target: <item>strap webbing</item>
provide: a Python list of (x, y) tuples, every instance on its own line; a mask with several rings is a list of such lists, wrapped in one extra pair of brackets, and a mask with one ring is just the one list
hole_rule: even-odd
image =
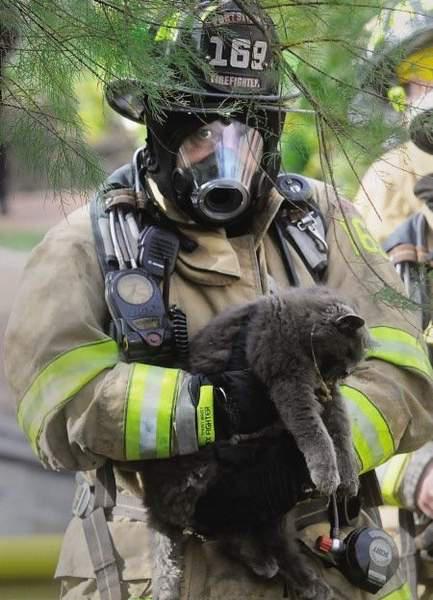
[(120, 577), (115, 557), (113, 544), (107, 522), (105, 511), (113, 508), (116, 502), (116, 490), (113, 469), (111, 464), (108, 460), (104, 466), (99, 468), (96, 473), (95, 492), (95, 499), (92, 512), (82, 520), (84, 532), (92, 564), (94, 569), (100, 600), (121, 600)]
[(399, 517), (399, 521), (401, 548), (401, 563), (405, 579), (410, 588), (412, 600), (417, 600), (418, 596), (417, 591), (417, 575), (415, 534), (416, 536), (414, 516), (412, 512), (404, 509), (399, 509), (398, 513)]
[(87, 517), (83, 521), (83, 528), (96, 578), (97, 587), (100, 596), (100, 600), (121, 600), (121, 596), (120, 579), (116, 561), (113, 550), (113, 545), (109, 531), (103, 507), (98, 507)]
[(101, 507), (105, 509), (112, 509), (116, 503), (116, 488), (112, 464), (108, 461), (103, 465), (105, 466), (99, 468), (96, 472), (95, 491), (95, 497), (94, 508)]

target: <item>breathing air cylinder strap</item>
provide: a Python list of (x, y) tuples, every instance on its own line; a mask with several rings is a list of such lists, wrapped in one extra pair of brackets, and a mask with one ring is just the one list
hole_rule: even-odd
[[(108, 460), (104, 466), (97, 470), (93, 500), (94, 505), (90, 504), (90, 513), (85, 510), (81, 516), (78, 507), (74, 505), (74, 513), (82, 518), (83, 528), (91, 560), (95, 573), (97, 586), (100, 596), (100, 600), (121, 600), (120, 577), (115, 557), (113, 544), (107, 523), (106, 512), (113, 509), (116, 503), (116, 490), (112, 464)], [(83, 503), (82, 508), (86, 508)]]
[(76, 473), (77, 485), (73, 505), (73, 514), (81, 519), (83, 524), (83, 529), (101, 600), (121, 600), (121, 580), (114, 553), (114, 546), (108, 526), (107, 517), (114, 515), (125, 517), (137, 521), (148, 522), (148, 513), (140, 497), (129, 495), (116, 490), (112, 463), (108, 461), (96, 471), (96, 478), (93, 486), (83, 473)]
[(411, 591), (411, 596), (412, 600), (417, 600), (418, 596), (417, 591), (417, 575), (416, 552), (416, 545), (415, 540), (416, 534), (414, 517), (411, 511), (404, 509), (399, 509), (398, 513), (400, 533), (401, 549), (401, 554), (402, 558), (401, 563), (405, 578)]
[(325, 240), (326, 234), (326, 221), (313, 197), (313, 188), (307, 179), (296, 174), (284, 173), (278, 176), (276, 186), (279, 192), (285, 199), (275, 220), (274, 224), (279, 244), (281, 248), (288, 277), (291, 285), (296, 286), (300, 284), (294, 265), (291, 252), (295, 251), (301, 259), (316, 283), (320, 283), (327, 266), (328, 256), (328, 246)]

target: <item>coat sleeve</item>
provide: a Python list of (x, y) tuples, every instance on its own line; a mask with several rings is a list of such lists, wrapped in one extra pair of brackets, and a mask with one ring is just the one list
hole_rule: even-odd
[(325, 283), (341, 292), (356, 305), (368, 326), (372, 342), (365, 360), (341, 387), (349, 409), (354, 443), (362, 471), (373, 469), (397, 453), (409, 452), (419, 447), (431, 438), (433, 407), (433, 372), (426, 353), (419, 314), (405, 297), (401, 282), (388, 259), (368, 230), (363, 220), (352, 204), (343, 200), (327, 197), (329, 262)]
[[(104, 297), (104, 283), (96, 255), (87, 207), (75, 212), (48, 233), (43, 241), (33, 251), (24, 272), (5, 335), (5, 373), (18, 403), (18, 419), (35, 452), (44, 464), (54, 469), (86, 470), (100, 466), (107, 457), (118, 461), (168, 457), (179, 450), (179, 440), (174, 429), (176, 405), (182, 399), (184, 410), (195, 424), (198, 412), (188, 395), (189, 374), (180, 370), (135, 363), (129, 364), (121, 361), (115, 341), (107, 335), (108, 315)], [(197, 449), (196, 429), (188, 428), (189, 439), (182, 442), (185, 453)], [(209, 390), (200, 390), (200, 403), (208, 401)]]
[(362, 216), (369, 231), (382, 243), (386, 240), (391, 233), (408, 217), (421, 209), (424, 203), (414, 194), (414, 186), (419, 178), (433, 171), (433, 157), (416, 148), (413, 144), (409, 142), (387, 152), (384, 156), (369, 167), (362, 180), (354, 202), (355, 206)]
[(416, 498), (419, 485), (422, 480), (427, 468), (433, 463), (433, 442), (430, 441), (416, 451), (408, 454), (400, 454), (393, 457), (377, 469), (377, 473), (385, 505), (397, 506), (411, 510), (417, 510)]
[(370, 232), (382, 243), (402, 220), (400, 213), (395, 214), (395, 208), (392, 204), (392, 199), (395, 194), (394, 189), (394, 183), (391, 179), (390, 173), (388, 175), (388, 182), (381, 170), (381, 162), (377, 162), (370, 166), (364, 175), (355, 199), (355, 205), (365, 222)]

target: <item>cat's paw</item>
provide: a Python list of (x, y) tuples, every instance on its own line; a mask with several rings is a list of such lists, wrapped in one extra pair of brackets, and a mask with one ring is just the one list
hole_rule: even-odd
[(322, 495), (329, 496), (336, 492), (340, 484), (340, 476), (336, 467), (328, 465), (316, 465), (310, 468), (310, 476), (312, 481), (316, 488)]
[(346, 479), (342, 479), (337, 491), (339, 497), (354, 497), (358, 494), (359, 488), (359, 479), (355, 474), (352, 478)]
[(251, 570), (257, 575), (265, 579), (270, 579), (274, 577), (278, 573), (279, 569), (278, 563), (275, 558), (271, 557), (267, 557), (263, 562), (251, 561), (247, 563)]
[(338, 490), (339, 496), (356, 496), (359, 489), (358, 466), (354, 455), (347, 455), (340, 459), (338, 464), (341, 482)]

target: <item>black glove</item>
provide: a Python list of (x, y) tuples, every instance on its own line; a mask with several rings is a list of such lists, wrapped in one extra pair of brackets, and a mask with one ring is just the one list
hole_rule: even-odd
[(425, 202), (430, 210), (433, 210), (433, 174), (428, 174), (418, 180), (414, 187), (414, 193), (420, 200)]
[(193, 397), (198, 398), (201, 385), (212, 385), (214, 389), (214, 418), (215, 440), (229, 439), (231, 435), (256, 432), (276, 421), (278, 417), (276, 410), (269, 398), (266, 388), (249, 369), (227, 371), (219, 374), (207, 375), (194, 375), (191, 384)]
[(197, 530), (208, 535), (224, 531), (240, 532), (259, 527), (280, 518), (292, 508), (300, 500), (309, 496), (313, 487), (304, 458), (290, 434), (285, 433), (276, 438), (264, 438), (231, 446), (216, 447), (221, 473), (216, 484), (210, 488), (197, 504), (195, 518)]

